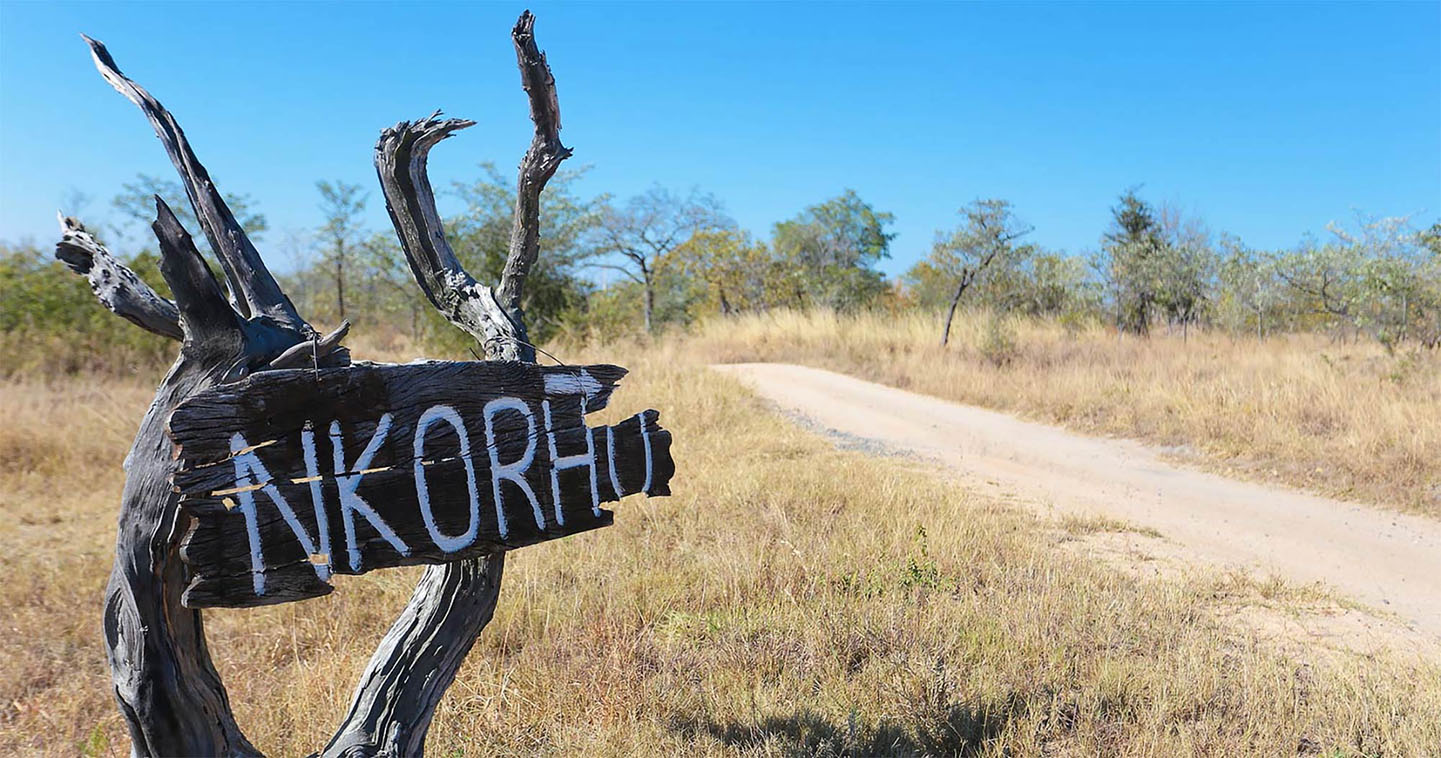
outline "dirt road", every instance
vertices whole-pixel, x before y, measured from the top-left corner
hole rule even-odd
[[[1156,449],[1131,441],[1088,437],[1002,414],[900,390],[817,369],[783,364],[737,364],[714,367],[741,379],[768,400],[827,429],[878,443],[886,448],[935,460],[970,481],[990,484],[1061,513],[1108,516],[1155,529],[1185,550],[1188,557],[1306,583],[1319,581],[1346,596],[1400,616],[1428,637],[1441,637],[1441,522],[1268,486],[1233,480],[1167,463]]]

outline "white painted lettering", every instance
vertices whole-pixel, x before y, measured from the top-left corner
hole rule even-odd
[[[239,507],[245,519],[252,567],[252,586],[256,595],[265,595],[265,568],[260,542],[256,505],[254,497],[255,485],[264,482],[259,490],[268,496],[308,555],[317,552],[315,542],[299,522],[293,510],[272,481],[269,473],[247,441],[240,433],[233,433],[230,443],[236,475],[236,496],[239,501]],[[329,575],[328,567],[316,565],[315,569],[318,576],[325,580]]]
[[[552,466],[550,475],[556,525],[564,525],[559,477],[560,471],[583,466],[588,467],[593,512],[599,517],[599,495],[596,477],[596,463],[593,439],[589,429],[582,426],[586,442],[586,453],[562,457],[558,455],[549,401],[542,401],[543,416]],[[582,420],[586,412],[586,399],[583,394],[580,399]]]
[[[360,572],[361,558],[355,535],[354,513],[360,513],[375,528],[377,532],[403,556],[409,555],[410,549],[394,532],[391,528],[357,492],[358,487],[372,460],[382,444],[391,425],[392,415],[386,412],[379,420],[374,434],[352,467],[345,466],[343,442],[339,421],[332,421],[329,432],[334,454],[334,466],[340,499],[340,506],[347,544],[349,564],[352,571]]]
[[[312,561],[317,567],[317,574],[324,580],[328,580],[331,573],[331,549],[328,518],[325,512],[322,485],[315,448],[313,424],[307,419],[302,431],[302,444],[307,477],[319,539],[319,555],[324,556],[323,562]],[[311,555],[316,555],[316,551],[311,551]]]
[[[578,395],[587,400],[596,397],[602,388],[601,384],[590,375],[588,371],[581,369],[578,374],[547,374],[544,379],[546,395]]]
[[[508,526],[503,507],[501,482],[506,479],[516,484],[526,496],[532,507],[536,525],[542,530],[546,529],[543,515],[537,497],[523,475],[533,460],[536,446],[535,421],[529,408],[520,398],[502,397],[487,402],[483,412],[488,451],[491,465],[491,479],[500,536],[504,539],[508,534]],[[504,464],[499,461],[499,453],[494,434],[494,418],[504,411],[515,411],[524,417],[527,427],[526,447],[522,455],[514,461]]]
[[[615,445],[613,427],[607,426],[606,431],[610,480],[617,497],[622,497],[626,494],[622,488],[618,477],[615,454]]]
[[[651,442],[643,412],[636,415],[639,426],[644,448],[645,460],[645,478],[641,491],[648,495],[652,484],[653,463]]]
[[[470,546],[477,537],[479,525],[479,504],[469,440],[463,420],[455,409],[447,405],[437,405],[429,408],[423,413],[417,422],[413,439],[414,473],[417,495],[422,516],[428,531],[436,546],[449,554]],[[459,436],[459,457],[463,461],[469,498],[469,519],[467,531],[457,536],[449,536],[442,533],[436,523],[430,500],[423,459],[426,431],[434,424],[441,421],[449,423]]]

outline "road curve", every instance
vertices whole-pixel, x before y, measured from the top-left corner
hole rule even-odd
[[[764,398],[823,427],[937,461],[965,477],[994,482],[1003,489],[1050,506],[1063,513],[1110,516],[1155,529],[1199,559],[1307,583],[1320,582],[1360,602],[1395,614],[1429,636],[1441,637],[1441,521],[1235,480],[1168,463],[1155,449],[1134,441],[1088,437],[1003,414],[892,388],[824,370],[785,364],[731,364],[712,367],[740,379]]]

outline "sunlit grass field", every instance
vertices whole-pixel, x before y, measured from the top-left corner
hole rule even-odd
[[[1266,338],[1193,330],[1188,335],[1159,333],[1150,338],[1120,337],[1110,328],[959,312],[948,348],[939,347],[941,315],[922,312],[840,314],[783,311],[704,323],[691,344],[696,352],[712,362],[781,361],[828,368],[921,393],[1007,411],[1089,433],[1130,437],[1173,448],[1178,457],[1228,474],[1292,485],[1326,495],[1441,515],[1441,352],[1411,347],[1389,352],[1373,341],[1346,341],[1315,334],[1288,334]]]
[[[431,755],[1368,755],[1422,756],[1441,747],[1441,667],[1399,650],[1363,654],[1278,642],[1234,620],[1250,610],[1293,616],[1325,599],[1318,591],[1191,570],[1144,579],[1074,547],[1092,533],[1124,531],[1122,523],[1046,523],[1014,507],[971,492],[915,463],[845,451],[769,412],[734,381],[705,370],[705,361],[728,356],[820,361],[796,335],[745,322],[701,339],[553,350],[569,362],[614,361],[633,370],[598,423],[654,406],[675,436],[674,497],[621,502],[614,527],[517,551],[509,557],[499,609],[439,710],[428,741]],[[0,395],[0,754],[125,755],[129,742],[110,692],[99,622],[126,452],[158,377],[108,378],[6,379]],[[206,613],[211,645],[243,729],[269,755],[305,755],[326,742],[372,649],[408,596],[418,572],[406,568],[340,580],[332,596],[278,607]],[[1106,388],[1083,388],[1080,376],[1051,380],[1071,389],[1071,417],[1120,432],[1187,393],[1145,387],[1142,378],[1185,369],[1198,387],[1224,386],[1231,365],[1203,362],[1222,342],[1164,347],[1168,360],[1133,380],[1136,422],[1107,424],[1105,409],[1087,406]],[[920,320],[898,324],[894,335],[853,336],[832,360],[890,352],[902,367],[920,364]],[[963,374],[982,381],[971,398],[1044,396],[1045,379],[1018,368],[1035,357]],[[1302,358],[1266,353],[1248,371],[1295,364]],[[1181,409],[1192,425],[1214,395],[1199,395]],[[1370,413],[1382,420],[1423,412],[1396,404]],[[1324,406],[1344,429],[1360,418],[1339,412],[1339,399]],[[1331,392],[1323,371],[1312,368],[1310,393]],[[944,390],[933,371],[911,382],[917,389]],[[1276,386],[1262,397],[1304,397],[1307,389]],[[947,361],[969,366],[967,336]],[[1388,402],[1400,392],[1378,379],[1373,385]]]

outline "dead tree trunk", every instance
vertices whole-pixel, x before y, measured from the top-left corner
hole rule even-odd
[[[278,367],[348,365],[349,352],[340,345],[348,324],[323,338],[301,317],[265,266],[190,147],[176,120],[145,90],[123,75],[101,43],[86,38],[102,76],[144,111],[177,169],[202,229],[219,258],[230,294],[227,300],[186,231],[159,197],[154,230],[160,242],[162,272],[176,300],[161,298],[72,219],[62,218],[57,256],[88,279],[103,305],[143,328],[182,341],[181,350],[140,427],[126,463],[127,478],[119,520],[115,563],[106,597],[104,625],[116,697],[131,734],[133,755],[259,755],[235,723],[223,684],[209,657],[200,612],[181,605],[188,573],[177,552],[188,523],[170,479],[178,465],[163,427],[177,405],[209,386]],[[489,358],[534,361],[534,351],[526,339],[521,305],[524,282],[538,255],[540,192],[570,151],[559,142],[559,114],[553,78],[533,38],[533,16],[522,14],[512,34],[536,134],[522,163],[509,256],[496,294],[464,271],[444,238],[425,169],[428,149],[469,122],[431,118],[385,130],[376,149],[376,164],[393,221],[416,279],[426,296],[454,324],[478,338]],[[504,554],[479,559],[429,568],[364,672],[345,719],[322,753],[328,756],[421,755],[434,710],[497,603]]]

